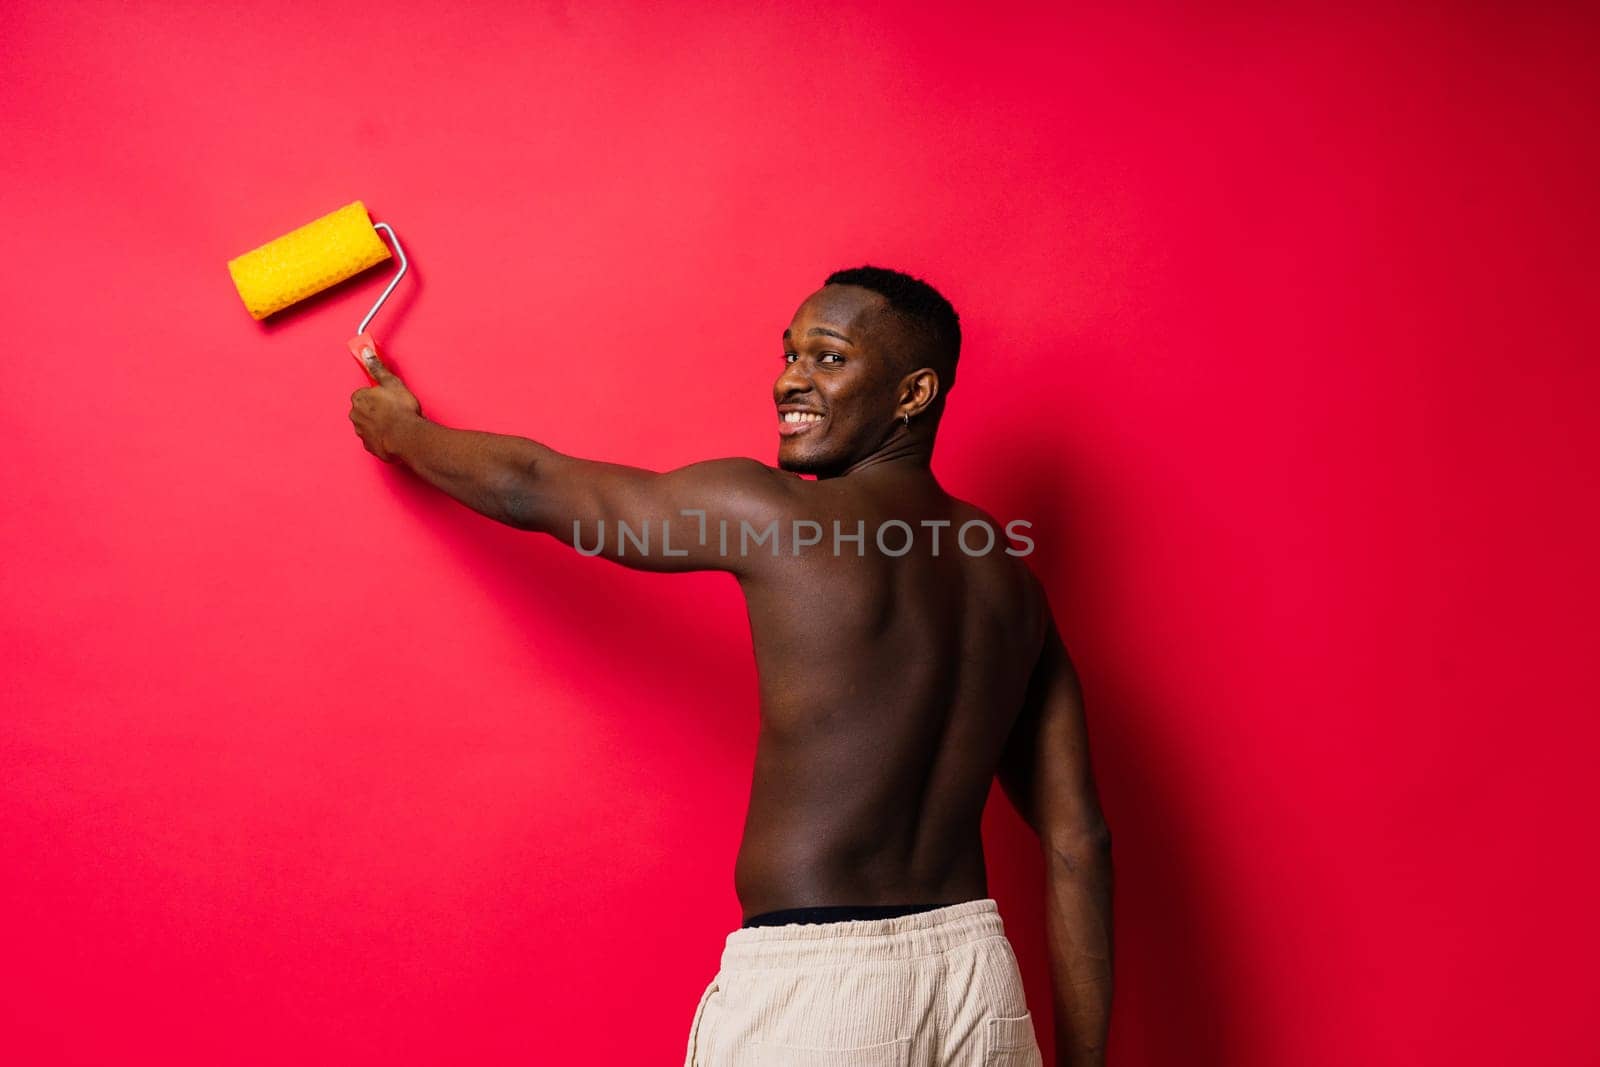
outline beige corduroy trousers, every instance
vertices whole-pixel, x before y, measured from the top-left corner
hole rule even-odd
[[[702,995],[691,1022],[685,1067],[1043,1067],[1014,952],[1005,935],[996,902],[987,897],[895,918],[740,928],[728,934],[718,972]]]

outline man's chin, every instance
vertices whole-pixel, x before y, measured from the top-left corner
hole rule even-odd
[[[780,447],[777,463],[778,468],[787,472],[799,474],[815,474],[826,465],[816,458],[800,452],[788,452]]]

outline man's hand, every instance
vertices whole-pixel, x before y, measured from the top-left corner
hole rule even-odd
[[[384,365],[373,348],[363,348],[362,361],[377,385],[358,389],[352,395],[349,417],[367,450],[385,462],[393,462],[397,435],[414,420],[421,418],[420,403],[403,382]]]

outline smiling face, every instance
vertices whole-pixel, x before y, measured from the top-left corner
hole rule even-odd
[[[858,286],[829,284],[806,299],[783,334],[785,367],[773,386],[780,432],[778,467],[787,471],[825,476],[837,473],[874,452],[895,430],[901,381],[908,367],[903,334],[883,295]]]

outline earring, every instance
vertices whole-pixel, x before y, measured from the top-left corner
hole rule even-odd
[[[902,415],[903,423],[906,428],[909,428],[910,417],[908,412]]]

